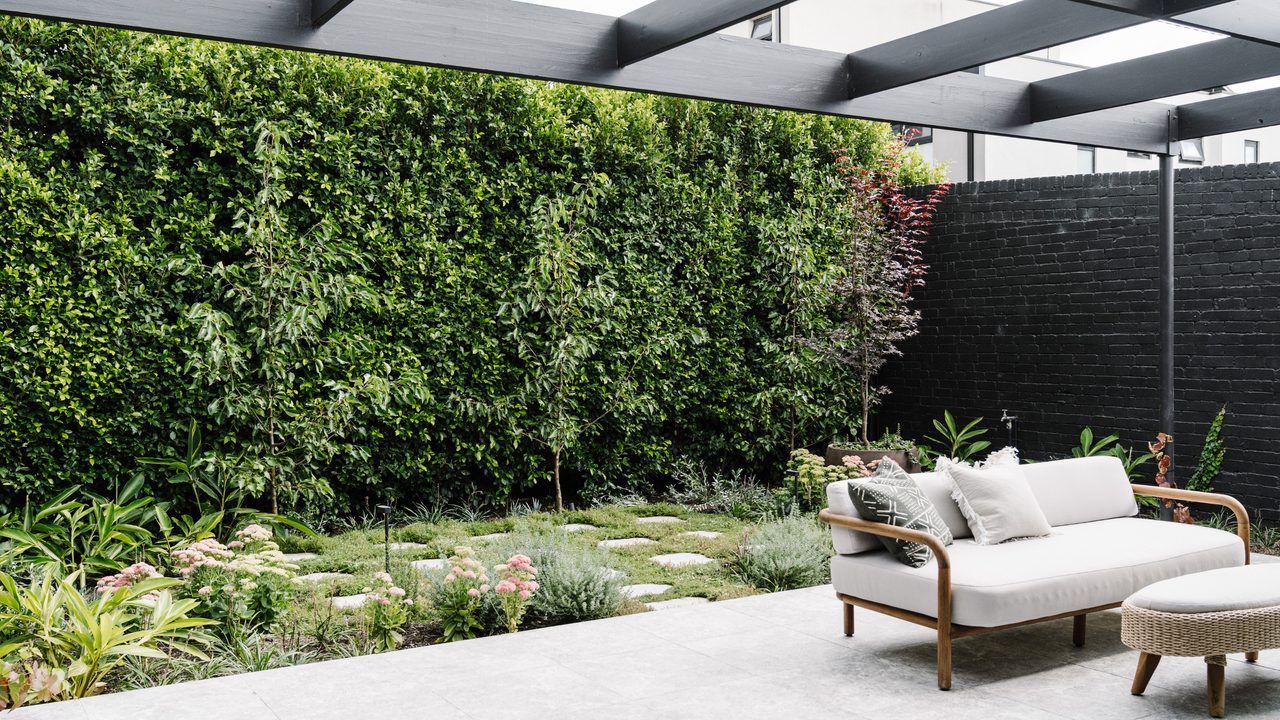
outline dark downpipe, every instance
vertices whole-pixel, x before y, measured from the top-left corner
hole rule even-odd
[[[1174,155],[1160,155],[1159,170],[1159,349],[1160,419],[1158,431],[1174,435],[1175,400],[1174,385],[1174,195],[1176,169]],[[1172,461],[1175,445],[1166,446],[1165,452]],[[1170,482],[1174,482],[1174,469],[1171,465],[1167,478]]]

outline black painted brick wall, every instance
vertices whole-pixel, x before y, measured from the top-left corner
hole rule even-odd
[[[931,421],[948,409],[963,419],[981,415],[1001,446],[1009,433],[997,421],[1005,409],[1017,417],[1014,440],[1026,458],[1068,457],[1085,425],[1098,436],[1119,431],[1125,444],[1143,448],[1157,431],[1157,173],[1145,172],[956,184],[941,206],[925,255],[931,268],[916,302],[923,315],[920,335],[902,344],[904,357],[890,360],[880,377],[894,392],[885,398],[876,424],[917,438],[932,433]],[[1276,403],[1280,364],[1280,164],[1179,169],[1176,178],[1176,384],[1175,471],[1180,486],[1192,475],[1210,421],[1223,403],[1229,403],[1225,433],[1229,450],[1215,489],[1235,495],[1266,519],[1280,520],[1280,406]]]

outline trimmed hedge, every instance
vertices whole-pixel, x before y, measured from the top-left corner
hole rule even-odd
[[[624,269],[618,288],[653,325],[638,331],[679,333],[679,349],[644,374],[651,410],[608,418],[567,459],[589,494],[640,487],[661,477],[674,455],[687,454],[771,474],[779,470],[790,446],[789,402],[797,369],[787,362],[790,258],[812,258],[800,279],[819,272],[841,243],[831,210],[842,196],[831,150],[845,147],[864,163],[876,162],[893,138],[882,124],[0,17],[0,471],[0,507],[76,482],[107,492],[140,468],[135,458],[185,452],[185,425],[195,417],[216,450],[233,453],[244,443],[207,412],[218,388],[197,387],[184,367],[197,341],[184,313],[193,303],[210,301],[211,279],[168,270],[175,257],[232,264],[244,258],[244,234],[231,225],[261,186],[253,156],[256,123],[267,118],[294,138],[285,160],[286,222],[299,234],[325,220],[373,259],[367,276],[388,302],[336,320],[371,341],[382,357],[419,366],[431,382],[428,400],[401,399],[386,418],[359,421],[347,440],[368,450],[369,460],[336,459],[318,470],[335,489],[338,508],[352,509],[377,500],[426,501],[546,494],[547,458],[512,432],[520,412],[493,413],[494,399],[509,393],[520,373],[496,311],[532,248],[530,212],[539,196],[564,195],[597,173],[611,179],[596,221],[603,239],[594,252],[605,265]],[[815,407],[843,392],[839,375],[807,367],[803,389]],[[806,434],[808,443],[850,424],[838,401]],[[903,173],[906,184],[936,180],[937,173],[915,157]],[[180,497],[182,487],[155,476],[149,490],[163,497]],[[299,393],[315,389],[303,375]]]

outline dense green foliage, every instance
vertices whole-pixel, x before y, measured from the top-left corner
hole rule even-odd
[[[1227,408],[1225,404],[1212,422],[1206,436],[1196,468],[1185,488],[1191,490],[1209,492],[1213,490],[1212,484],[1220,473],[1221,465],[1226,453],[1225,442],[1221,435]]]
[[[800,445],[852,426],[838,371],[801,357],[789,338],[812,320],[798,310],[805,286],[822,278],[841,244],[833,148],[845,148],[862,163],[874,163],[893,139],[884,125],[444,71],[6,18],[0,19],[0,499],[0,511],[78,483],[110,495],[140,468],[138,456],[182,456],[191,418],[201,424],[214,461],[263,452],[248,423],[228,416],[226,387],[196,378],[191,361],[212,351],[189,310],[205,304],[230,312],[227,275],[193,268],[241,267],[252,274],[254,238],[235,222],[253,209],[264,184],[255,146],[262,121],[292,139],[274,160],[279,232],[293,238],[320,237],[353,247],[373,301],[336,308],[324,321],[326,329],[372,350],[339,365],[294,364],[289,402],[301,408],[324,400],[333,389],[403,370],[425,378],[424,392],[394,394],[378,414],[356,413],[335,429],[336,454],[299,456],[295,471],[333,488],[335,505],[347,512],[387,498],[425,501],[547,493],[551,462],[545,450],[518,435],[522,408],[498,401],[523,386],[525,368],[499,313],[531,259],[534,211],[541,199],[570,197],[575,187],[601,174],[610,180],[597,204],[587,278],[611,274],[616,292],[643,321],[597,352],[606,365],[624,354],[633,338],[656,334],[680,339],[635,375],[636,395],[651,399],[611,414],[576,441],[564,463],[591,493],[650,482],[681,454],[776,473],[801,425]],[[188,502],[186,485],[148,467],[146,494]],[[590,383],[581,386],[583,411],[595,418],[609,400]],[[915,156],[901,172],[906,183],[938,178]],[[307,270],[321,275],[345,269],[325,266]],[[299,501],[282,496],[282,512]]]

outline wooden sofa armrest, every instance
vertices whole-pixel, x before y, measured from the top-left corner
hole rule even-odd
[[[924,544],[932,550],[941,570],[950,568],[949,555],[944,546],[936,537],[924,532],[877,522],[869,522],[861,519],[833,513],[828,509],[822,509],[819,514],[819,519],[826,524],[843,527],[875,535],[885,536]]]
[[[1214,493],[1208,493],[1183,489],[1133,484],[1132,488],[1135,495],[1139,495],[1197,503],[1217,505],[1229,508],[1234,512],[1237,522],[1237,534],[1243,541],[1245,548],[1245,564],[1250,564],[1250,523],[1247,511],[1238,500],[1230,496]]]

